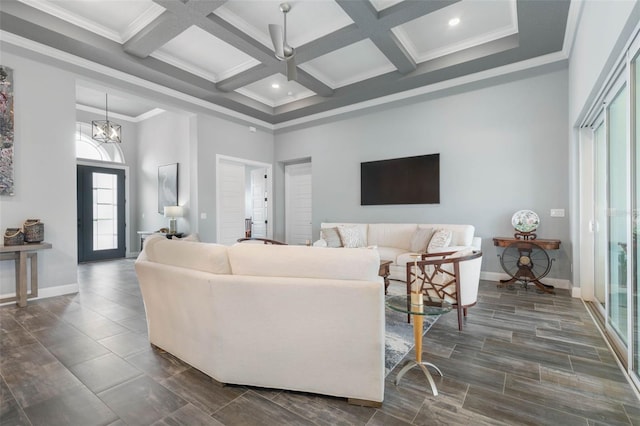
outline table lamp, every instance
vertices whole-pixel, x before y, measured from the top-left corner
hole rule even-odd
[[[183,207],[179,206],[164,206],[164,216],[170,218],[169,223],[169,233],[174,235],[177,231],[177,217],[181,217],[184,215],[184,211]]]

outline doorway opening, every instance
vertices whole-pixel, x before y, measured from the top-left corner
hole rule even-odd
[[[216,239],[219,244],[232,245],[239,239],[247,236],[271,239],[273,234],[272,216],[273,212],[271,199],[272,189],[272,164],[258,162],[239,158],[216,155]]]

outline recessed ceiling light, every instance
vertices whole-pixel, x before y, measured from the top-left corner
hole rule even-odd
[[[455,26],[459,24],[460,23],[460,19],[458,18],[453,18],[448,21],[449,26]]]
[[[280,87],[280,85],[278,83],[274,83],[270,86],[275,89],[281,88]]]
[[[286,94],[289,96],[293,96],[293,92],[291,91],[290,91]]]

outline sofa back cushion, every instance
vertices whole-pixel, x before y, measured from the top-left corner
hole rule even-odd
[[[321,234],[320,238],[323,238],[322,233],[322,229],[329,228],[335,228],[339,235],[339,228],[343,227],[350,228],[356,228],[358,232],[359,236],[359,247],[365,247],[370,244],[367,241],[367,234],[368,224],[348,223],[321,223]],[[344,247],[344,241],[343,243],[341,239],[341,243]]]
[[[232,274],[237,275],[309,278],[378,281],[379,261],[380,257],[377,251],[364,248],[332,248],[297,246],[260,245],[253,244],[237,244],[229,247],[228,251]]]
[[[161,237],[149,238],[145,239],[144,250],[147,260],[154,262],[217,274],[230,274],[231,270],[227,253],[228,247],[223,245],[190,241],[170,240],[161,235]]]
[[[450,224],[419,224],[418,227],[421,228],[444,229],[452,231],[452,238],[448,246],[471,246],[472,244],[475,230],[474,226],[470,225]]]
[[[375,245],[379,247],[392,247],[409,251],[413,235],[417,228],[417,224],[383,224],[369,224],[368,237],[367,235],[369,245]]]

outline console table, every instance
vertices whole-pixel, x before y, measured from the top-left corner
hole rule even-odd
[[[27,299],[37,297],[38,293],[37,251],[52,248],[50,243],[43,242],[39,243],[25,243],[20,245],[8,246],[0,246],[0,260],[15,260],[16,296],[4,298],[0,299],[0,303],[15,301],[19,307],[25,307],[27,304]],[[30,259],[31,285],[30,291],[28,294],[27,285],[27,259]]]
[[[138,236],[139,234],[140,240],[140,250],[141,252],[143,248],[144,240],[149,236],[157,233],[161,233],[159,231],[137,231]],[[172,237],[181,238],[184,236],[184,233],[172,233],[174,234],[166,233],[162,233],[161,234],[166,236],[166,238],[171,239]]]
[[[506,280],[500,280],[501,285],[507,285],[521,280],[525,285],[529,282],[533,282],[540,291],[547,293],[555,294],[554,286],[543,283],[539,281],[549,272],[551,265],[545,250],[558,250],[560,246],[560,240],[552,239],[521,239],[513,237],[495,237],[493,240],[495,246],[505,248],[505,251],[509,249],[517,250],[518,254],[514,265],[518,269],[511,271],[506,269],[504,262],[504,251],[501,260],[502,268],[512,277]],[[542,250],[547,263],[543,265],[543,272],[534,270],[538,265],[539,259],[534,259],[531,254],[537,249]]]

